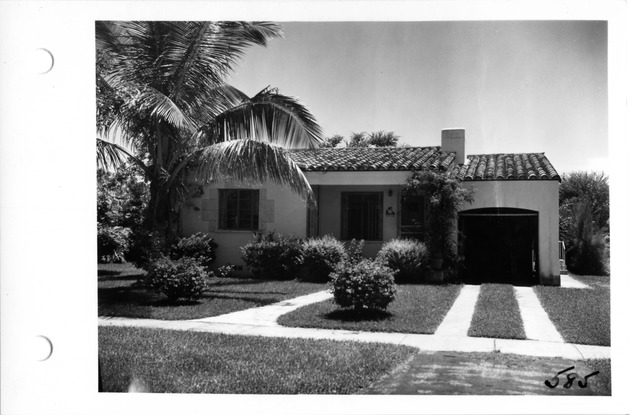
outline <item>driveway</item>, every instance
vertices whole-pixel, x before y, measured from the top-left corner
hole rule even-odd
[[[361,392],[365,394],[430,395],[549,395],[557,396],[566,395],[610,395],[610,390],[602,374],[589,377],[584,388],[577,383],[585,377],[598,369],[589,367],[583,362],[561,358],[546,358],[496,353],[420,352],[392,372]],[[558,376],[557,386],[553,388],[547,386],[544,380],[549,380],[552,386],[557,383],[552,379],[557,373],[572,366],[575,368]],[[568,384],[567,374],[574,378],[573,372],[580,377]]]

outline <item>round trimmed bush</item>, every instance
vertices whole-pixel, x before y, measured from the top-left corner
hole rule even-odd
[[[145,282],[147,287],[155,291],[166,295],[171,302],[174,302],[181,298],[185,299],[196,300],[200,298],[207,285],[208,275],[204,269],[195,259],[188,257],[184,257],[177,260],[172,260],[167,257],[162,257],[151,264],[148,271]]]
[[[334,271],[335,267],[345,259],[346,255],[344,244],[328,234],[324,236],[316,238],[309,238],[302,242],[302,269],[300,273],[300,278],[308,281],[327,282],[330,278],[330,274]]]
[[[264,234],[257,234],[254,239],[242,247],[243,259],[254,277],[264,279],[272,279],[287,280],[296,278],[298,271],[298,266],[301,261],[301,249],[300,242],[294,238],[286,238],[279,234],[276,240],[273,233],[271,232]]]
[[[171,258],[176,260],[185,257],[194,258],[207,271],[209,271],[212,264],[216,258],[216,251],[217,245],[208,234],[201,233],[197,233],[187,237],[180,238],[174,246],[172,246],[170,254]]]
[[[378,261],[365,259],[356,264],[346,263],[340,264],[331,275],[331,285],[335,303],[344,308],[353,308],[357,311],[372,310],[385,310],[395,297],[396,289],[394,278],[395,272]]]
[[[377,260],[381,262],[393,270],[397,271],[396,278],[397,282],[421,282],[422,277],[422,273],[428,266],[428,250],[425,244],[419,241],[407,239],[393,239],[383,245],[377,256]]]

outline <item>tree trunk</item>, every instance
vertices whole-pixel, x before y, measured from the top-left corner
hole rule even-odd
[[[148,215],[145,222],[145,226],[146,230],[154,234],[156,238],[159,238],[159,246],[162,250],[166,250],[172,239],[169,229],[170,220],[169,216],[170,210],[168,193],[156,183],[156,180],[152,180],[150,186],[150,197],[147,211]]]

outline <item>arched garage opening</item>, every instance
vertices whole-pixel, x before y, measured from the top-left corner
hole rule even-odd
[[[513,208],[483,208],[459,212],[458,223],[460,233],[459,248],[460,254],[464,259],[462,275],[464,283],[470,284],[493,283],[503,283],[524,286],[530,286],[538,283],[538,212],[529,210]]]

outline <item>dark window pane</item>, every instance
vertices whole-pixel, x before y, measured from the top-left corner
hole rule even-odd
[[[258,203],[259,191],[246,189],[219,189],[219,196],[220,201],[219,206],[220,210],[219,215],[219,228],[231,230],[258,230]]]
[[[382,240],[382,193],[378,192],[364,193],[346,192],[342,194],[342,238],[347,240],[351,239]]]

